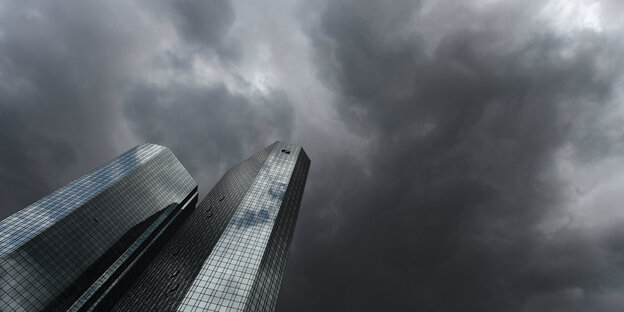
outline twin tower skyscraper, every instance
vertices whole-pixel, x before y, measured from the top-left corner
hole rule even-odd
[[[152,144],[140,145],[0,222],[0,311],[273,311],[276,307],[278,292],[293,234],[310,164],[309,158],[301,147],[283,142],[275,142],[228,171],[198,205],[197,184],[168,148]]]

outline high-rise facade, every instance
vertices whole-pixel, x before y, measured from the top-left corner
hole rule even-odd
[[[193,179],[168,149],[157,145],[145,144],[135,147],[107,164],[76,180],[0,222],[0,311],[15,311],[65,310],[85,292],[98,282],[105,286],[113,280],[101,280],[112,268],[123,269],[128,267],[127,263],[116,263],[121,259],[135,260],[137,255],[129,255],[140,248],[133,243],[147,240],[141,235],[168,228],[166,223],[183,216],[183,208],[194,207],[197,199],[197,185]]]
[[[282,142],[276,142],[229,170],[196,208],[197,185],[167,148],[149,144],[139,146],[106,165],[58,190],[0,223],[0,255],[1,277],[0,310],[109,311],[271,311],[275,308],[280,283],[293,234],[310,161],[302,147]],[[44,255],[51,247],[56,253]]]

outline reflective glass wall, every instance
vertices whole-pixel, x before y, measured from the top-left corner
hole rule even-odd
[[[82,294],[150,225],[171,203],[180,203],[197,189],[196,183],[167,147],[144,143],[127,152],[105,165],[78,179],[0,222],[0,311],[17,311],[64,310]]]
[[[15,214],[0,223],[0,311],[238,311],[272,311],[275,307],[310,163],[302,147],[282,142],[276,142],[229,170],[196,208],[197,185],[168,148],[150,144],[140,145],[105,165],[82,177]]]
[[[298,146],[282,142],[278,142],[272,145],[271,151],[211,254],[206,260],[180,305],[177,311],[269,311],[274,309],[286,258],[292,236],[310,162],[304,151]]]
[[[179,305],[208,257],[211,253],[253,182],[273,148],[271,145],[229,170],[224,175],[162,249],[132,286],[118,302],[112,310],[116,311],[174,311]]]

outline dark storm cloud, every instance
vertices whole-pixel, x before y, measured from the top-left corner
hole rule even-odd
[[[127,60],[132,59],[137,40],[123,31],[127,21],[122,18],[113,22],[104,16],[112,12],[110,7],[93,3],[76,2],[72,4],[45,1],[4,2],[0,15],[0,28],[2,32],[0,40],[0,130],[0,172],[0,195],[2,207],[0,213],[2,218],[33,202],[64,183],[114,155],[108,150],[113,144],[110,134],[115,126],[114,97],[114,86]]]
[[[30,129],[24,128],[20,125],[20,117],[4,110],[0,116],[0,133],[5,134],[0,137],[0,144],[3,150],[0,160],[0,183],[2,187],[0,191],[1,203],[3,208],[0,212],[0,218],[4,218],[23,207],[27,203],[34,202],[49,191],[49,185],[46,184],[51,174],[55,169],[60,170],[66,169],[75,159],[75,151],[65,142],[37,133]],[[19,133],[14,133],[15,129],[19,129]]]
[[[172,48],[155,53],[150,60],[150,70],[163,74],[164,82],[155,84],[142,76],[130,83],[123,92],[122,112],[135,134],[149,141],[170,147],[198,182],[201,193],[207,192],[224,171],[277,139],[287,139],[293,127],[293,107],[283,92],[270,90],[262,94],[251,90],[250,82],[239,76],[233,74],[237,90],[233,91],[220,80],[211,85],[196,82],[194,61],[209,59],[212,54],[218,56],[220,64],[209,63],[202,65],[210,67],[216,65],[228,67],[240,60],[241,48],[236,39],[227,36],[236,17],[230,1],[216,0],[207,1],[183,0],[179,1],[162,1],[155,5],[147,5],[154,16],[164,19],[174,27],[180,41]],[[180,77],[194,77],[179,83]]]
[[[187,1],[133,2],[25,1],[4,4],[0,20],[0,117],[2,121],[0,139],[2,151],[0,155],[2,218],[24,207],[57,188],[137,144],[148,141],[169,146],[189,169],[205,191],[225,169],[278,138],[287,138],[292,126],[292,109],[285,96],[278,91],[253,95],[244,93],[250,86],[241,77],[237,82],[241,90],[233,93],[219,81],[212,85],[182,84],[176,78],[193,76],[194,60],[216,56],[231,66],[240,56],[238,44],[226,36],[235,19],[233,8],[228,1]],[[166,82],[153,84],[156,75]]]
[[[225,33],[224,28],[229,27],[234,20],[234,12],[229,2],[220,0],[214,1],[182,0],[184,1],[174,1],[169,4],[173,7],[179,16],[175,19],[179,29],[184,36],[190,39],[195,40],[201,43],[210,42],[220,42]]]
[[[235,20],[236,16],[231,4],[229,1],[219,0],[210,0],[206,1],[196,0],[182,0],[172,1],[165,0],[161,1],[146,1],[140,2],[148,11],[153,14],[155,18],[160,19],[166,24],[171,24],[182,40],[183,41],[180,45],[175,47],[178,53],[196,53],[201,52],[208,48],[212,49],[217,52],[219,56],[226,60],[236,60],[241,56],[237,42],[226,38],[230,28]],[[192,55],[184,55],[184,57],[189,57]]]
[[[419,25],[421,6],[410,2],[390,3],[347,1],[329,1],[307,27],[314,46],[320,80],[337,93],[336,105],[343,121],[370,142],[362,163],[354,164],[353,156],[329,154],[320,159],[313,159],[312,178],[304,206],[317,208],[314,212],[303,211],[298,240],[282,292],[281,310],[436,311],[620,311],[624,306],[621,300],[613,300],[612,294],[620,292],[624,275],[621,249],[596,246],[602,243],[580,231],[562,228],[549,235],[537,230],[544,217],[561,209],[563,185],[553,171],[556,152],[566,143],[573,144],[577,154],[596,153],[593,143],[614,144],[597,130],[589,140],[578,140],[577,133],[589,134],[592,123],[606,114],[605,107],[613,95],[621,66],[616,57],[621,52],[610,37],[590,31],[580,31],[572,38],[532,22],[537,11],[516,5],[498,5],[499,10],[479,11],[468,6],[448,4],[446,19],[427,26],[441,33],[431,34],[409,25]],[[427,38],[438,34],[440,41],[431,50]],[[446,23],[455,23],[456,28],[444,33]]]
[[[258,14],[291,14],[289,5],[277,0],[256,5],[242,1],[16,1],[1,4],[0,22],[0,219],[14,212],[144,140],[170,147],[206,192],[226,169],[278,138],[302,145],[313,160],[281,295],[279,311],[619,311],[624,308],[624,245],[621,219],[594,233],[574,225],[575,217],[566,210],[569,187],[557,170],[562,150],[576,164],[591,164],[624,152],[620,119],[608,124],[615,89],[621,80],[621,39],[614,32],[586,29],[567,31],[544,22],[543,1],[357,1],[302,2],[298,18]],[[619,1],[604,2],[605,25],[617,28]],[[309,107],[330,98],[326,116]],[[310,81],[306,71],[316,71],[316,81]],[[554,217],[558,221],[544,228],[544,221]],[[262,222],[262,216],[249,216],[255,222]]]

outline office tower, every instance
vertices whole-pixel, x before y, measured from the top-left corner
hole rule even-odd
[[[276,142],[228,171],[199,205],[132,286],[115,306],[114,311],[269,311],[275,308],[281,280],[296,221],[310,162],[302,147],[282,142]]]
[[[133,265],[145,262],[150,253],[156,252],[154,246],[167,237],[191,210],[197,200],[197,185],[169,149],[157,145],[143,144],[132,149],[107,164],[76,180],[0,222],[0,311],[64,311],[87,293],[96,296],[107,290],[110,285],[129,283]]]
[[[0,310],[110,311],[271,311],[275,308],[280,284],[302,197],[310,161],[302,148],[283,142],[276,142],[229,170],[195,209],[198,187],[167,148],[148,144],[137,147],[105,166],[75,181],[0,223],[0,242],[1,278]]]

